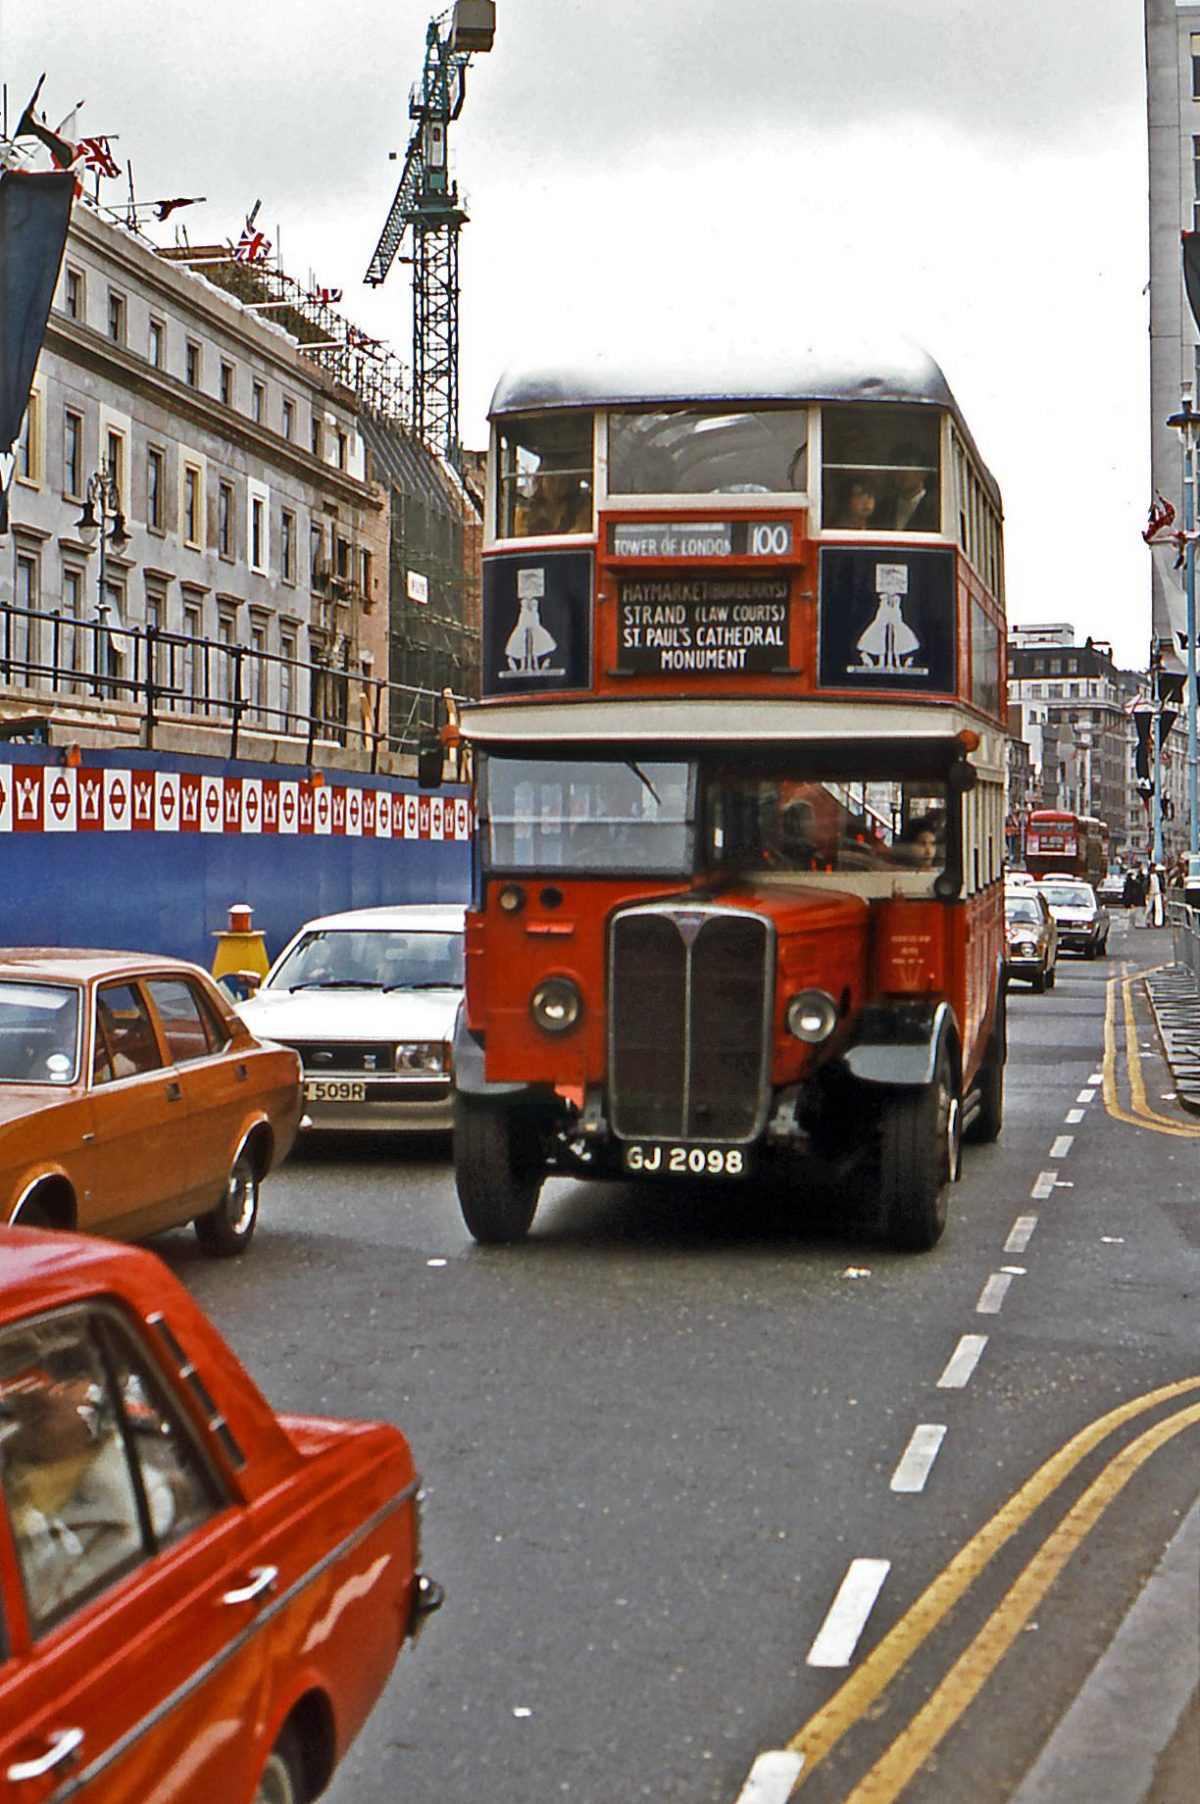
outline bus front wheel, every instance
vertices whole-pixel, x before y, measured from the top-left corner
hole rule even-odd
[[[892,1247],[905,1251],[928,1251],[940,1240],[947,1223],[947,1188],[957,1178],[961,1153],[961,1106],[948,1049],[941,1048],[932,1084],[896,1095],[888,1102],[883,1116],[880,1152],[881,1199],[885,1234]]]
[[[457,1093],[454,1104],[454,1156],[456,1184],[462,1217],[473,1238],[481,1244],[512,1244],[527,1234],[536,1212],[543,1172],[531,1149],[529,1128],[508,1100]]]

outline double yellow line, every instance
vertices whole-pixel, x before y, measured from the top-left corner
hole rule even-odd
[[[885,1804],[897,1797],[977,1695],[1064,1566],[1128,1482],[1154,1452],[1200,1420],[1200,1401],[1194,1401],[1160,1420],[1118,1451],[1056,1525],[981,1629],[926,1702],[845,1800],[843,1804]],[[814,1714],[787,1746],[805,1759],[792,1795],[898,1675],[995,1556],[1092,1451],[1125,1424],[1172,1401],[1200,1392],[1200,1375],[1158,1389],[1113,1410],[1084,1429],[1050,1458],[963,1548],[821,1710]]]
[[[1114,1119],[1172,1137],[1194,1140],[1200,1138],[1200,1125],[1193,1126],[1165,1116],[1150,1107],[1147,1097],[1138,1044],[1138,1032],[1131,993],[1132,986],[1150,973],[1139,971],[1131,975],[1110,979],[1107,985],[1104,1036],[1103,1095],[1106,1111]],[[1122,993],[1125,1058],[1130,1094],[1130,1111],[1123,1108],[1118,1094],[1117,1069],[1116,997],[1118,988]]]

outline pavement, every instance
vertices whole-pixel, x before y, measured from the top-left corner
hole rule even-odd
[[[1170,1068],[1179,1105],[1192,1113],[1200,1114],[1200,989],[1189,967],[1182,964],[1171,964],[1146,974],[1144,981],[1146,993],[1153,1011],[1164,1055]]]

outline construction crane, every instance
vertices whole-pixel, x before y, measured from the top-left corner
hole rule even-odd
[[[384,227],[364,280],[373,287],[383,284],[409,231],[412,235],[413,297],[413,423],[416,434],[459,465],[458,236],[466,217],[448,167],[448,127],[461,113],[471,55],[491,50],[495,28],[495,0],[457,0],[450,12],[432,20],[427,28],[425,64],[420,84],[411,91],[409,113],[416,123],[408,145],[402,175]]]

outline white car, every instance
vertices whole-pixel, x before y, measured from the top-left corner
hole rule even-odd
[[[309,921],[281,953],[255,994],[236,1004],[241,1017],[258,1037],[296,1049],[303,1063],[306,1130],[450,1131],[452,1124],[451,1036],[463,986],[465,907],[441,904],[380,907],[343,912]]]

